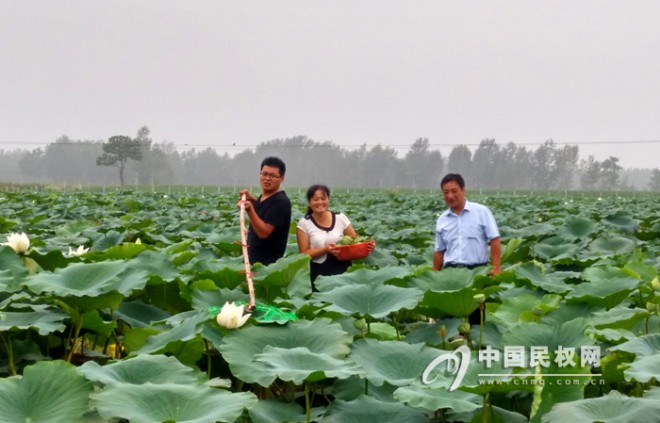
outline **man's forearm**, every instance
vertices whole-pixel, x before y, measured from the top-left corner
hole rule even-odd
[[[433,257],[433,269],[437,271],[441,270],[443,266],[444,256],[444,252],[435,251]]]
[[[491,240],[490,244],[491,256],[491,263],[493,270],[499,273],[501,269],[501,238],[496,238]]]

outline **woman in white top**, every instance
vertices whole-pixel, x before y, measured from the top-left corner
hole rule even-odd
[[[297,239],[299,251],[311,257],[310,267],[312,290],[316,291],[314,282],[319,275],[332,275],[344,273],[351,265],[351,261],[340,261],[335,256],[338,252],[334,245],[346,235],[353,237],[357,235],[346,214],[333,212],[328,209],[329,205],[330,189],[324,185],[313,185],[307,190],[308,209],[306,215],[297,223]]]

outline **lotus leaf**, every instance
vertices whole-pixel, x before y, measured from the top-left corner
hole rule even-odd
[[[328,378],[346,379],[354,375],[363,375],[364,371],[350,360],[338,359],[324,353],[313,353],[305,347],[283,348],[266,346],[261,353],[257,354],[253,357],[253,361],[265,364],[266,371],[275,378],[300,384],[306,381],[312,382]]]
[[[183,312],[178,315],[170,317],[167,322],[172,326],[149,338],[146,343],[137,353],[150,353],[159,352],[166,348],[168,344],[175,342],[193,340],[202,330],[200,324],[209,320],[210,316],[208,311],[196,311]]]
[[[584,257],[588,258],[595,257],[604,257],[625,255],[631,252],[636,246],[635,242],[628,238],[607,236],[602,236],[597,238],[589,245],[587,250],[588,254],[584,254]]]
[[[187,385],[204,382],[207,378],[204,373],[184,365],[175,358],[162,355],[152,355],[140,354],[135,357],[115,362],[102,366],[95,362],[91,361],[85,363],[78,369],[88,380],[106,385],[125,383],[138,385],[147,383],[158,384],[178,384]]]
[[[275,347],[285,349],[292,349],[305,346],[311,353],[325,354],[335,359],[344,359],[348,354],[352,337],[342,330],[340,325],[329,320],[320,318],[312,321],[299,320],[283,326],[249,326],[233,332],[222,338],[222,344],[217,345],[224,358],[228,362],[233,375],[248,383],[257,383],[263,386],[268,386],[275,380],[275,376],[268,370],[267,363],[255,361],[251,358],[263,352],[268,347]]]
[[[171,262],[171,257],[161,252],[155,252],[147,250],[142,252],[129,262],[130,263],[129,268],[141,271],[139,270],[145,271],[152,277],[156,276],[166,282],[174,281],[177,278],[181,277],[181,274]],[[136,244],[128,244],[132,246]]]
[[[660,334],[649,334],[637,338],[616,346],[610,348],[611,351],[623,351],[632,353],[640,357],[644,357],[654,355],[660,352]]]
[[[510,328],[526,321],[530,321],[530,319],[524,317],[526,313],[533,313],[534,308],[541,304],[542,300],[539,293],[528,293],[530,292],[504,298],[501,305],[492,314],[494,321],[498,323],[501,327]]]
[[[280,423],[284,422],[295,423],[301,423],[306,421],[305,412],[297,403],[286,403],[275,400],[259,400],[255,407],[248,409],[248,413],[253,423]]]
[[[38,264],[40,268],[48,271],[52,271],[58,268],[62,268],[68,266],[68,261],[60,250],[53,250],[43,254],[33,249],[29,253],[28,257]]]
[[[331,290],[314,294],[313,298],[318,301],[330,303],[325,310],[340,312],[345,315],[359,314],[363,316],[367,315],[376,318],[382,318],[393,312],[403,309],[413,309],[421,299],[423,294],[420,290],[413,288],[403,288],[390,285],[376,285],[358,284],[338,287]]]
[[[393,394],[397,387],[384,383],[380,386],[373,385],[372,383],[362,377],[352,376],[351,378],[345,379],[336,379],[333,385],[333,392],[335,397],[347,401],[352,400],[362,395],[368,395],[370,397],[381,400],[386,402],[390,402],[394,399]]]
[[[557,263],[570,264],[577,262],[577,254],[580,249],[579,245],[566,243],[563,239],[558,237],[554,238],[548,239],[534,245],[533,250],[534,254],[542,259]]]
[[[608,310],[604,310],[596,312],[590,317],[590,324],[599,329],[607,328],[632,330],[641,320],[649,316],[649,312],[645,309],[637,308],[630,308],[619,305]]]
[[[535,386],[534,395],[534,399],[530,416],[530,422],[540,422],[542,417],[556,404],[584,399],[584,391],[586,385],[592,378],[588,368],[567,366],[558,366],[556,362],[551,361],[549,367],[537,366],[535,373],[542,375],[535,377],[537,381],[542,382]],[[570,384],[565,382],[570,380]],[[582,374],[586,376],[577,376]]]
[[[543,418],[543,423],[562,423],[576,421],[594,422],[599,421],[611,423],[655,423],[660,412],[660,401],[652,399],[628,397],[612,390],[607,396],[556,404]]]
[[[568,278],[578,278],[580,274],[573,272],[554,272],[546,273],[538,266],[531,262],[529,262],[515,268],[515,272],[518,277],[530,281],[532,285],[542,289],[548,292],[559,293],[563,293],[573,289],[564,281]]]
[[[255,267],[254,286],[257,297],[264,303],[275,303],[277,297],[288,298],[290,294],[289,289],[292,293],[296,292],[300,294],[307,293],[311,290],[309,275],[309,256],[304,254],[295,254],[290,256],[285,257],[270,265],[265,267]]]
[[[22,377],[15,377],[0,379],[0,423],[29,422],[69,423],[82,421],[82,415],[88,411],[89,396],[92,391],[92,385],[80,375],[75,367],[63,361],[41,361],[33,365],[26,367]]]
[[[376,386],[380,386],[385,382],[395,386],[404,386],[419,378],[424,370],[439,353],[437,349],[427,347],[423,344],[410,344],[400,341],[380,341],[367,338],[354,343],[349,357],[366,370],[366,379]]]
[[[630,365],[630,367],[624,370],[624,374],[627,381],[633,380],[638,382],[647,383],[653,381],[660,381],[660,351],[655,354],[656,355],[637,357]]]
[[[553,326],[542,323],[531,323],[516,326],[502,336],[502,346],[523,346],[527,347],[536,346],[542,346],[547,347],[549,352],[557,350],[560,346],[564,348],[579,348],[583,346],[589,346],[593,345],[593,341],[585,334],[587,327],[587,321],[582,318],[577,318],[573,320],[568,321],[558,326]]]
[[[127,242],[109,247],[108,249],[100,251],[98,250],[93,250],[89,255],[94,261],[117,260],[130,260],[145,250],[146,246]]]
[[[46,335],[53,332],[63,332],[65,328],[64,320],[69,316],[56,309],[45,309],[36,311],[24,312],[6,312],[0,311],[0,332],[8,331],[12,329],[26,329],[33,328],[37,330],[40,335]]]
[[[319,423],[380,423],[387,421],[401,423],[427,423],[428,419],[424,413],[420,411],[397,402],[386,402],[366,396],[361,396],[352,401],[335,400],[328,408],[326,413]]]
[[[623,211],[617,211],[617,212],[607,216],[601,220],[602,222],[612,227],[617,228],[627,233],[634,233],[638,226],[637,222],[627,213]]]
[[[486,272],[486,268],[476,268],[471,270],[462,268],[449,268],[438,272],[430,271],[413,278],[411,282],[426,292],[420,305],[433,309],[437,309],[442,312],[453,316],[462,317],[470,315],[478,306],[473,296],[479,292],[473,284],[475,277]]]
[[[114,246],[121,244],[125,235],[117,231],[111,230],[105,233],[99,233],[97,237],[92,238],[93,240],[93,244],[91,248],[91,252],[100,251],[104,251]]]
[[[33,292],[38,293],[50,292],[56,293],[60,296],[72,296],[76,297],[89,296],[96,296],[114,291],[118,292],[124,295],[128,295],[134,290],[143,288],[147,280],[147,273],[143,271],[127,271],[129,267],[129,262],[119,261],[107,261],[92,263],[73,263],[63,269],[58,269],[53,272],[42,272],[26,279],[25,285]]]
[[[369,331],[368,329],[369,336],[377,339],[384,340],[391,340],[398,339],[399,335],[396,328],[389,323],[379,322],[369,323]]]
[[[135,328],[140,327],[147,327],[151,326],[152,322],[156,322],[165,320],[170,317],[170,314],[155,306],[150,304],[145,304],[143,301],[137,300],[131,301],[123,301],[115,313],[115,317],[122,320]]]
[[[660,387],[653,387],[644,393],[644,398],[651,399],[660,399]]]
[[[504,409],[489,403],[488,409],[486,411],[486,420],[490,423],[527,423],[529,420],[522,414]],[[483,408],[472,411],[460,413],[456,412],[450,414],[448,417],[455,421],[463,421],[473,423],[483,422],[484,418],[482,415]]]
[[[643,283],[642,281],[631,277],[627,275],[619,269],[611,267],[596,268],[592,267],[583,272],[583,278],[587,279],[589,282],[577,285],[571,292],[566,295],[566,300],[570,302],[584,302],[596,306],[603,307],[609,309],[619,304],[630,295],[629,293]]]
[[[412,385],[400,387],[394,393],[394,398],[412,407],[425,409],[429,411],[435,411],[441,409],[449,409],[457,413],[473,411],[482,407],[483,398],[479,395],[463,392],[459,390],[451,392],[443,388],[434,388],[418,384],[412,384]]]
[[[538,223],[513,231],[512,232],[511,236],[514,236],[524,238],[529,238],[540,237],[554,233],[556,229],[554,225],[547,223]]]
[[[252,393],[230,393],[226,391],[210,388],[204,385],[154,384],[148,382],[140,385],[121,383],[115,383],[106,387],[102,392],[91,395],[93,403],[102,417],[107,419],[118,418],[128,419],[132,423],[171,422],[185,423],[233,422],[242,414],[244,409],[254,407],[257,403],[257,399]]]
[[[363,269],[359,269],[355,271],[338,275],[326,277],[319,277],[316,284],[320,292],[326,292],[338,287],[360,284],[365,285],[382,285],[389,281],[405,278],[410,275],[410,269],[402,267],[386,267],[378,270]]]
[[[0,246],[0,273],[0,287],[5,291],[14,292],[19,289],[18,284],[28,273],[28,272],[22,260],[10,247],[4,246]]]
[[[579,216],[572,216],[567,219],[562,227],[558,231],[560,236],[565,239],[571,241],[588,239],[590,235],[596,231],[598,227],[597,223],[589,219]]]
[[[98,310],[91,310],[81,315],[82,321],[82,328],[86,329],[101,336],[105,337],[109,337],[112,333],[117,327],[117,323],[114,319],[106,320],[101,316]]]

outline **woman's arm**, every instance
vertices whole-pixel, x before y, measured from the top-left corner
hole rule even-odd
[[[344,230],[343,235],[347,235],[353,237],[351,238],[356,238],[357,236],[357,234],[355,230],[353,229],[352,225],[349,224]]]
[[[296,233],[297,237],[297,241],[300,253],[306,254],[313,258],[316,258],[325,254],[329,252],[332,244],[328,244],[318,248],[311,248],[310,243],[309,235],[305,232],[299,228],[298,228]]]

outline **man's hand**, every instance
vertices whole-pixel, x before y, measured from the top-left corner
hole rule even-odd
[[[248,189],[241,189],[243,190],[239,191],[239,199],[244,195],[246,196],[246,200],[252,203],[256,202],[258,200],[257,199],[254,195],[250,193]]]
[[[239,193],[239,200],[237,204],[237,205],[240,209],[240,207],[243,202],[246,212],[248,212],[252,209],[252,205],[257,201],[256,197],[250,193],[248,189],[242,189]],[[246,197],[246,199],[244,203],[241,199],[244,194]]]
[[[240,210],[241,205],[244,205],[245,211],[249,213],[249,212],[252,208],[252,203],[248,200],[246,199],[245,201],[241,200],[238,201],[237,206]]]

